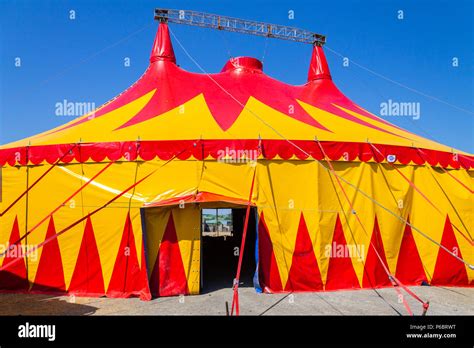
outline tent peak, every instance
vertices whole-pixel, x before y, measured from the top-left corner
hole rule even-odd
[[[154,42],[150,58],[150,63],[157,61],[168,61],[176,63],[176,60],[174,52],[169,33],[169,29],[167,23],[162,23],[159,24],[156,36]]]
[[[327,79],[332,80],[328,65],[322,46],[314,45],[309,69],[308,74],[308,82],[315,80],[322,79]]]
[[[223,68],[221,72],[225,72],[239,69],[243,69],[250,70],[256,72],[262,72],[263,68],[263,63],[259,60],[252,57],[242,56],[240,57],[234,57],[229,59]]]

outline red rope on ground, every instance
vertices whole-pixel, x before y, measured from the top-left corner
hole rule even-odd
[[[412,316],[414,315],[408,303],[404,298],[403,294],[399,288],[395,285],[394,284],[394,289],[395,289],[399,297],[399,299],[402,299],[402,302],[409,315]],[[393,281],[392,284],[393,286]]]
[[[76,144],[75,144],[67,151],[52,165],[30,186],[18,197],[2,212],[0,213],[0,217],[4,215],[7,212],[24,196],[40,181],[55,167],[64,159],[66,155],[70,154],[70,152],[78,145]]]

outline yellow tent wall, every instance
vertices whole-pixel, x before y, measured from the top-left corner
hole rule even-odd
[[[149,282],[162,240],[172,215],[182,264],[185,272],[187,293],[199,292],[199,251],[200,213],[196,205],[186,205],[185,209],[175,208],[144,208],[146,229],[145,244],[140,210],[145,204],[204,191],[247,200],[253,175],[256,169],[255,187],[252,202],[257,206],[259,215],[259,271],[261,285],[266,291],[308,290],[297,270],[309,268],[320,275],[321,284],[312,290],[343,288],[348,284],[337,282],[337,273],[329,271],[352,265],[356,280],[349,287],[385,286],[387,279],[377,279],[370,240],[381,241],[378,246],[385,256],[388,267],[393,274],[397,273],[408,283],[417,283],[420,275],[406,275],[406,265],[418,261],[399,257],[408,226],[347,184],[342,183],[363,226],[357,222],[333,176],[323,167],[325,162],[290,160],[260,160],[256,163],[231,164],[213,160],[169,160],[115,162],[89,183],[90,178],[106,167],[108,163],[57,165],[21,199],[1,217],[0,244],[15,243],[15,225],[20,237],[31,231],[20,243],[34,248],[49,237],[53,238],[28,256],[10,266],[10,272],[21,277],[27,274],[19,265],[28,270],[28,286],[22,289],[40,292],[45,289],[81,294],[117,296],[150,296]],[[472,194],[460,186],[453,178],[472,186],[472,173],[465,170],[448,170],[451,175],[428,166],[397,166],[399,170],[427,195],[433,206],[388,164],[345,162],[334,162],[336,173],[426,234],[434,243],[416,231],[410,231],[427,283],[452,285],[469,285],[474,277],[473,271],[441,249],[436,243],[443,244],[469,263],[474,263],[471,243],[466,239],[473,225]],[[26,167],[3,167],[3,199],[0,210],[4,210],[26,189]],[[345,255],[351,263],[341,263],[333,249],[340,247],[340,235],[336,236],[338,221],[346,244],[355,248],[358,254]],[[81,249],[90,250],[95,244],[100,263],[92,266],[81,255]],[[30,185],[48,169],[49,165],[29,166],[28,173]],[[95,213],[57,237],[57,247],[53,248],[55,235],[97,209]],[[107,206],[100,208],[142,178],[146,179]],[[60,255],[61,265],[50,265]],[[2,257],[3,267],[13,259]],[[375,272],[364,281],[364,273],[371,271]],[[87,274],[77,268],[89,265]],[[8,290],[8,281],[0,286]],[[50,218],[49,213],[60,207]],[[89,277],[94,282],[84,283]]]

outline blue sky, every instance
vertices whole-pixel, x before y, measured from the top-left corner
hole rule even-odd
[[[26,137],[70,121],[71,116],[55,116],[55,104],[64,101],[94,103],[98,106],[120,93],[137,79],[146,68],[157,24],[153,19],[154,7],[189,9],[299,27],[327,35],[329,48],[374,71],[407,86],[456,106],[448,106],[384,80],[353,64],[344,67],[341,57],[326,51],[334,82],[348,97],[371,112],[380,114],[380,104],[389,100],[420,103],[420,117],[417,121],[409,117],[388,117],[389,121],[418,134],[469,152],[474,153],[474,53],[473,2],[469,0],[443,1],[436,0],[298,1],[164,1],[10,1],[0,0],[0,144]],[[249,55],[264,60],[264,71],[271,76],[291,84],[303,84],[306,79],[311,50],[309,45],[186,26],[170,25],[173,31],[187,49],[208,72],[218,72],[230,56]],[[191,71],[199,71],[175,43],[175,52],[180,66]],[[75,10],[76,19],[69,19],[70,10]],[[123,66],[125,58],[130,58],[130,67]],[[21,67],[15,67],[16,58],[21,58]],[[290,10],[294,11],[294,19],[287,18]],[[458,67],[453,66],[453,57],[458,59]],[[398,19],[400,9],[404,18]]]

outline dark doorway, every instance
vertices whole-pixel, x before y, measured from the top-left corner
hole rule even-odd
[[[220,209],[203,209],[202,219],[201,246],[202,253],[201,260],[201,265],[202,293],[213,291],[218,289],[231,287],[236,274],[244,224],[246,211],[246,208]],[[253,278],[256,267],[255,258],[256,228],[256,209],[252,207],[250,211],[246,240],[242,264],[240,280],[240,287],[253,287]],[[231,224],[230,230],[222,227],[218,220],[227,220],[227,225]],[[212,218],[212,210],[216,211],[216,219]],[[220,231],[213,231],[218,224]]]

